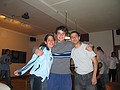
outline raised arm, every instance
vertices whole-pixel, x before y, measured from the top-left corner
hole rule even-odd
[[[17,76],[22,75],[28,71],[33,65],[34,65],[35,61],[40,57],[35,54],[34,53],[31,59],[24,67],[20,69],[15,71],[14,74]]]
[[[88,44],[86,48],[86,50],[91,51],[93,51],[94,46],[92,44]]]

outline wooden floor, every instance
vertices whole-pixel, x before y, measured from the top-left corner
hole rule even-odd
[[[16,80],[11,80],[11,84],[12,83],[14,89],[12,90],[30,90],[29,86],[30,86],[28,82],[26,81],[28,80],[22,79],[14,79]]]
[[[30,90],[29,76],[24,76],[26,77],[17,77],[11,78],[11,83],[13,87],[13,90]],[[4,83],[5,83],[5,80],[1,81]]]
[[[30,83],[29,79],[30,81],[29,76],[19,76],[21,77],[17,77],[11,78],[11,82],[13,87],[13,90],[30,90]],[[120,90],[120,86],[120,82],[117,82],[117,88],[118,89],[109,89],[112,90]],[[113,83],[113,86],[112,83],[110,83],[109,87],[116,87]],[[3,80],[3,83],[5,83],[5,80]],[[97,90],[102,90],[100,88]],[[73,82],[73,86],[74,88],[74,84]],[[74,89],[75,88],[71,89],[74,90]],[[72,79],[74,78],[73,76]],[[117,81],[119,81],[118,79]],[[107,90],[109,90],[108,88]],[[118,87],[119,86],[119,89]],[[119,84],[119,85],[118,85],[118,84]]]

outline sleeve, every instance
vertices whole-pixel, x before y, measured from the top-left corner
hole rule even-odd
[[[35,63],[36,60],[40,57],[42,56],[38,56],[34,53],[32,57],[28,63],[21,69],[17,70],[18,74],[22,75],[28,71]],[[39,47],[39,49],[43,50],[45,47]]]
[[[36,60],[39,56],[38,56],[35,54],[33,54],[33,55],[29,62],[22,68],[18,70],[17,69],[18,74],[22,75],[28,71],[34,64]]]
[[[91,59],[97,55],[93,52],[95,51],[87,51],[89,58]]]
[[[85,46],[84,50],[86,51],[89,58],[91,59],[96,56],[95,52],[93,51],[94,50],[90,51],[86,49],[87,48],[87,44],[85,44]]]

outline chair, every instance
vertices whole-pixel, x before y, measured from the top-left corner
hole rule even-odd
[[[10,89],[7,85],[0,82],[0,90],[10,90]]]

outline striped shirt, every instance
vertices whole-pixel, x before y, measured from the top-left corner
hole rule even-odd
[[[51,69],[51,73],[60,74],[70,74],[71,73],[69,68],[70,66],[70,61],[71,51],[74,46],[73,45],[70,41],[64,41],[60,42],[57,42],[55,46],[54,46],[52,50],[54,61]]]

